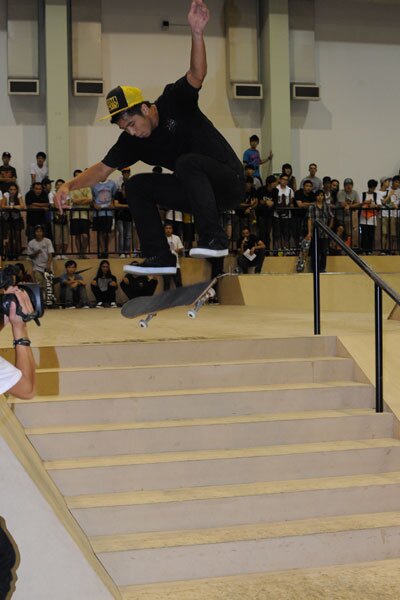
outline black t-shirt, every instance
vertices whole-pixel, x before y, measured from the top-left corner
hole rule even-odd
[[[126,208],[122,209],[117,209],[115,212],[115,219],[128,222],[133,220],[132,219],[131,214],[129,208]],[[115,200],[122,204],[127,204],[127,200],[126,198],[121,191],[117,191],[115,195]]]
[[[250,234],[246,241],[244,243],[243,247],[243,251],[245,251],[252,248],[257,244],[259,240],[258,239],[255,235],[251,234]],[[243,237],[240,237],[237,242],[237,247],[240,248],[242,247],[242,243],[244,239]]]
[[[231,147],[210,121],[200,110],[198,106],[199,90],[190,85],[185,75],[174,83],[167,85],[162,94],[155,102],[159,117],[159,123],[148,138],[138,138],[123,131],[116,143],[109,151],[102,161],[106,165],[112,168],[121,169],[129,166],[140,160],[150,165],[159,165],[174,171],[177,159],[183,154],[192,153],[208,156],[229,167],[240,176],[244,177],[242,164]]]
[[[17,178],[17,176],[16,169],[10,165],[6,166],[1,164],[0,169],[0,173],[4,174],[5,177],[10,178]],[[10,182],[5,182],[0,178],[0,191],[3,193],[7,192],[9,188],[10,184]]]
[[[258,200],[258,205],[256,208],[256,213],[261,216],[268,217],[272,218],[273,214],[274,206],[277,201],[278,197],[278,192],[276,188],[271,189],[273,190],[268,190],[266,185],[260,187],[257,191],[256,195]],[[270,200],[275,204],[271,207],[267,206],[265,203],[266,200]]]
[[[294,199],[294,206],[298,206],[296,201],[315,203],[315,194],[311,191],[310,195],[305,195],[303,187],[295,192]],[[308,208],[298,208],[292,212],[293,217],[304,218],[307,214]]]
[[[31,208],[33,209],[27,211],[27,225],[34,226],[39,224],[44,225],[46,222],[47,211],[36,208]],[[35,203],[39,203],[48,204],[49,200],[47,195],[44,191],[39,197],[34,194],[35,193],[31,190],[26,194],[25,199],[26,207],[29,209],[31,205]]]

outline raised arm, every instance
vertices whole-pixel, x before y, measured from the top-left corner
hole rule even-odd
[[[199,89],[202,85],[204,79],[207,73],[207,65],[206,52],[204,40],[204,30],[208,22],[210,17],[208,8],[202,0],[193,0],[188,15],[188,21],[191,29],[192,41],[190,63],[190,68],[186,75],[188,81],[194,88]]]

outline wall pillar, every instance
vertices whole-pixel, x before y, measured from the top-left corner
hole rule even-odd
[[[262,155],[265,156],[271,148],[274,155],[272,167],[273,172],[279,172],[282,164],[291,161],[291,122],[290,99],[290,71],[289,48],[289,27],[288,0],[260,0],[260,43],[261,65],[261,78],[264,88],[264,97],[261,114]]]
[[[47,153],[48,157],[49,173],[53,179],[62,178],[67,180],[71,178],[69,159],[69,84],[68,47],[68,0],[45,0],[45,38],[46,94]]]

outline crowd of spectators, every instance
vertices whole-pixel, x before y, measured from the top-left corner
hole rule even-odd
[[[400,175],[386,176],[366,182],[365,191],[358,193],[350,177],[341,182],[328,174],[320,179],[317,163],[310,163],[307,174],[297,180],[289,163],[283,164],[279,173],[270,174],[263,181],[259,166],[272,163],[273,153],[262,159],[257,147],[260,140],[254,134],[250,139],[250,147],[244,152],[243,159],[246,182],[246,194],[238,208],[220,215],[230,241],[230,250],[240,256],[239,267],[245,271],[248,266],[248,241],[243,253],[243,238],[256,239],[257,258],[270,255],[297,255],[301,244],[308,234],[308,224],[314,213],[311,208],[316,203],[316,194],[321,190],[332,214],[330,225],[348,244],[361,253],[397,253],[400,249]],[[35,238],[35,228],[40,224],[44,232],[43,237],[52,243],[52,258],[66,260],[73,256],[84,260],[88,255],[106,259],[112,254],[124,258],[140,255],[140,246],[126,199],[125,185],[131,175],[130,168],[121,170],[119,181],[111,179],[98,183],[95,187],[71,191],[66,212],[62,214],[55,208],[54,195],[64,179],[51,180],[48,175],[46,153],[38,152],[30,170],[31,187],[23,194],[19,187],[16,169],[11,165],[11,154],[3,151],[0,169],[0,252],[5,259],[14,260],[32,252],[29,245]],[[172,251],[181,256],[196,243],[195,226],[192,215],[176,211],[164,211],[159,209],[167,227],[166,234]],[[330,243],[328,250],[331,254],[341,253],[341,249]],[[182,285],[179,269],[174,284]],[[164,283],[167,290],[172,282],[167,277]],[[160,167],[154,167],[155,174],[163,171]],[[244,235],[244,228],[248,229],[248,235]],[[252,266],[258,267],[252,258]],[[74,176],[82,171],[76,169]]]

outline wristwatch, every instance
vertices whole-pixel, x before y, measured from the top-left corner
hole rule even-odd
[[[26,346],[30,346],[31,345],[31,341],[27,338],[18,338],[20,339],[15,339],[13,340],[13,344],[14,348],[18,345]]]

